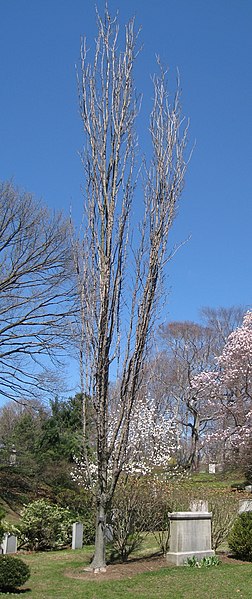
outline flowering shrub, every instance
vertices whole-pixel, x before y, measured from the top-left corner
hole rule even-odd
[[[153,533],[160,550],[164,555],[168,551],[169,541],[169,520],[168,513],[173,510],[172,485],[155,476],[140,476],[124,475],[119,481],[114,497],[110,513],[110,523],[113,531],[112,552],[112,557],[119,557],[125,562],[131,553],[140,547],[143,537],[149,532]]]
[[[20,523],[18,529],[18,534],[21,546],[24,546],[28,549],[38,551],[50,549],[57,549],[63,547],[71,542],[73,517],[68,508],[65,509],[56,505],[52,505],[47,501],[43,499],[32,502],[22,510]]]
[[[96,522],[95,505],[93,493],[88,490],[78,486],[78,489],[65,489],[57,494],[57,505],[61,505],[62,507],[71,506],[71,511],[74,515],[75,521],[82,522],[83,526],[83,544],[87,545],[89,544],[93,544],[95,539],[95,524]]]
[[[126,561],[132,552],[140,548],[143,539],[143,535],[148,527],[146,519],[148,518],[146,507],[146,497],[142,483],[143,477],[141,479],[130,476],[128,477],[122,477],[119,481],[114,496],[113,501],[109,515],[109,523],[113,532],[113,538],[111,544],[111,550],[110,559],[120,558],[122,561]]]
[[[209,491],[207,496],[209,511],[212,512],[212,548],[215,550],[227,539],[236,517],[237,516],[238,504],[237,498],[227,494],[226,490],[214,491]]]

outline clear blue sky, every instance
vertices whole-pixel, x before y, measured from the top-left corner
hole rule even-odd
[[[173,240],[179,242],[191,235],[191,239],[177,254],[169,270],[168,286],[172,288],[166,308],[166,318],[170,320],[197,320],[200,307],[208,305],[213,307],[236,305],[252,306],[251,256],[252,126],[252,4],[251,0],[110,0],[109,5],[112,14],[118,7],[122,26],[134,14],[137,25],[142,27],[141,38],[143,49],[136,65],[135,79],[138,90],[145,95],[142,114],[143,128],[147,126],[146,111],[152,92],[150,75],[155,69],[155,53],[159,54],[164,64],[168,64],[172,73],[179,67],[183,92],[182,100],[184,112],[191,120],[190,134],[191,144],[196,138],[196,146],[187,176],[185,189],[173,234]],[[80,36],[86,33],[90,46],[96,33],[94,0],[0,0],[0,83],[0,179],[14,178],[16,184],[30,191],[56,209],[61,208],[68,214],[70,203],[76,216],[82,201],[80,188],[84,181],[78,154],[82,144],[81,122],[78,113],[75,66],[79,59]],[[98,8],[103,12],[103,2],[97,1]]]

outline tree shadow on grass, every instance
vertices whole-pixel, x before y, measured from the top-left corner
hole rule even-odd
[[[146,555],[142,555],[138,556],[132,555],[128,556],[127,560],[123,561],[120,556],[113,557],[109,556],[107,561],[107,565],[114,565],[118,564],[120,565],[138,562],[139,563],[143,562],[152,561],[155,559],[162,558],[163,556],[162,552],[158,551],[156,551]]]

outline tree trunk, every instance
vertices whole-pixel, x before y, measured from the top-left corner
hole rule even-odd
[[[106,560],[105,556],[106,540],[105,536],[106,522],[106,512],[104,503],[101,499],[97,506],[96,532],[95,541],[95,553],[90,567],[92,571],[96,573],[106,571]]]
[[[198,467],[199,463],[198,442],[199,444],[199,429],[200,423],[199,414],[195,411],[197,410],[193,409],[193,414],[194,420],[192,424],[191,422],[191,443],[190,454],[187,461],[188,466],[191,471],[196,471]]]

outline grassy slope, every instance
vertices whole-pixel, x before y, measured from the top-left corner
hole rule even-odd
[[[15,526],[19,520],[19,510],[17,509],[13,509],[9,506],[7,502],[0,497],[0,507],[4,510],[5,514],[5,518],[3,518]]]
[[[236,473],[225,474],[219,473],[214,475],[210,475],[207,473],[203,473],[195,474],[187,479],[187,478],[179,483],[180,487],[184,485],[188,488],[196,490],[213,489],[226,489],[230,493],[232,484],[241,484],[243,481],[243,475],[240,472]],[[10,515],[10,520],[17,520],[21,508],[23,503],[27,504],[30,501],[34,500],[35,494],[18,488],[18,482],[14,486],[12,485],[9,495],[5,493],[1,493],[1,485],[3,489],[4,482],[0,480],[0,504],[6,511],[6,518],[9,519],[8,515]],[[50,489],[43,488],[43,496],[46,496],[48,490],[50,496]]]
[[[191,486],[198,488],[219,489],[226,489],[230,491],[232,485],[241,485],[244,481],[244,475],[238,471],[239,472],[209,474],[207,473],[196,473],[190,478],[190,482]]]

